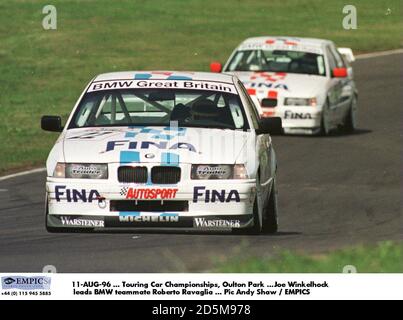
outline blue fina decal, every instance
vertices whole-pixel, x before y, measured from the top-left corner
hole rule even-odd
[[[140,212],[126,211],[121,211],[120,213],[119,211],[119,216],[140,216],[141,214]]]
[[[120,154],[120,163],[141,162],[140,161],[140,153],[137,151],[121,151]]]
[[[166,79],[169,80],[192,80],[192,78],[187,76],[173,75],[170,76]]]
[[[136,136],[138,134],[135,132],[126,132],[125,134],[125,138],[132,138]]]
[[[165,134],[157,134],[159,135],[155,135],[150,138],[156,139],[165,140],[170,140],[174,138],[176,136]]]
[[[144,128],[140,130],[140,133],[145,133],[156,134],[160,134],[161,132],[161,130],[158,130],[150,128]]]
[[[168,131],[169,134],[175,134],[177,136],[184,136],[186,132],[186,128],[181,127],[177,127],[173,126],[171,127],[167,127],[163,128],[163,130]]]
[[[179,164],[179,155],[174,153],[167,153],[163,152],[162,154],[161,152],[161,165],[173,165],[178,166]]]
[[[137,73],[139,74],[135,74],[134,77],[135,80],[147,80],[151,78],[153,76],[149,73]]]

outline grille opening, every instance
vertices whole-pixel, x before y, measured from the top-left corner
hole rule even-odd
[[[156,166],[151,169],[151,179],[152,183],[159,184],[175,184],[179,182],[181,177],[181,170],[179,167],[167,166]]]
[[[277,99],[268,98],[264,98],[263,100],[262,98],[261,106],[264,107],[276,107],[277,105]]]
[[[119,182],[132,183],[146,183],[148,178],[148,176],[147,167],[142,167],[122,166],[118,168],[118,180]]]
[[[110,211],[122,211],[135,212],[139,211],[146,212],[187,212],[189,208],[188,201],[172,200],[152,200],[148,201],[144,200],[137,200],[137,205],[135,200],[110,200]]]

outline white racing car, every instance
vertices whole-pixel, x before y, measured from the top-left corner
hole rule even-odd
[[[219,62],[212,62],[210,68],[212,72],[221,72],[237,75],[244,84],[250,95],[255,96],[260,103],[260,110],[264,117],[282,117],[283,133],[312,134],[320,134],[327,135],[330,130],[341,127],[350,132],[354,130],[356,125],[357,97],[358,93],[353,78],[353,72],[350,63],[355,60],[350,48],[341,48],[337,49],[332,41],[319,39],[280,37],[267,37],[247,38],[232,54],[223,68]]]
[[[271,233],[277,231],[276,159],[270,135],[281,131],[281,118],[260,118],[246,90],[236,76],[221,74],[165,72],[120,72],[99,75],[89,83],[73,110],[63,129],[59,116],[42,116],[41,129],[62,132],[47,159],[46,206],[46,227],[49,232],[80,231],[151,227],[165,228],[230,229],[236,231],[266,232]]]

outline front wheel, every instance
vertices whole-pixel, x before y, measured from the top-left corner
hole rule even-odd
[[[277,192],[276,182],[274,179],[273,182],[267,207],[264,209],[263,214],[262,233],[267,234],[272,234],[277,232],[278,230],[278,208],[277,201],[278,197]]]
[[[261,233],[262,233],[262,228],[263,228],[259,214],[259,210],[263,203],[261,196],[261,192],[262,192],[260,184],[259,174],[258,172],[256,179],[256,195],[254,200],[253,209],[253,224],[251,227],[236,229],[237,228],[232,229],[232,233],[234,234],[241,235],[257,235]]]

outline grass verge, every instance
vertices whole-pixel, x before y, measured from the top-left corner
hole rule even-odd
[[[284,251],[272,258],[249,257],[245,258],[240,256],[233,257],[224,261],[217,261],[213,272],[236,273],[342,273],[344,267],[349,265],[354,266],[359,273],[403,273],[403,244],[386,241],[373,246],[360,246],[339,250],[326,254],[313,256],[311,255],[303,255],[288,251]]]
[[[356,6],[358,15],[358,30],[344,30],[342,26],[344,1],[338,0],[247,0],[218,1],[212,0],[145,0],[99,1],[55,0],[51,3],[57,7],[57,30],[46,31],[42,27],[42,8],[49,2],[38,0],[1,1],[0,47],[0,174],[25,167],[43,165],[49,151],[56,138],[56,134],[42,132],[38,126],[42,114],[57,114],[66,119],[81,91],[89,80],[98,73],[122,70],[161,69],[194,70],[207,70],[211,59],[225,61],[233,49],[246,37],[261,35],[283,35],[319,37],[332,39],[341,46],[348,46],[359,52],[392,49],[402,47],[401,33],[402,25],[400,0],[353,0],[348,3]]]

